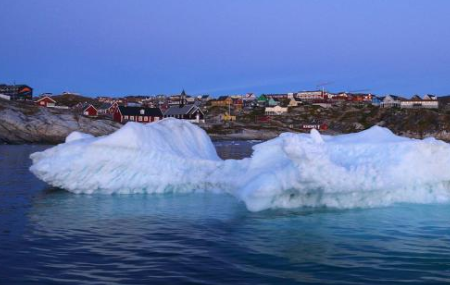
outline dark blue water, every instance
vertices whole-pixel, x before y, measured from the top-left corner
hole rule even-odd
[[[410,284],[450,282],[450,205],[398,205],[384,208],[345,210],[308,209],[269,211],[254,213],[248,212],[242,203],[227,195],[209,194],[121,195],[76,195],[47,186],[28,173],[29,153],[46,148],[42,146],[0,146],[0,284],[247,284]],[[223,157],[238,157],[251,154],[248,143],[218,143],[218,149]]]

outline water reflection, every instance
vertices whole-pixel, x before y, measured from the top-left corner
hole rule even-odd
[[[423,282],[450,282],[450,205],[397,205],[393,207],[373,209],[360,209],[341,211],[325,209],[274,210],[255,213],[248,212],[243,204],[232,197],[224,194],[197,193],[193,194],[77,195],[55,188],[50,188],[25,171],[29,165],[28,155],[33,149],[11,148],[6,152],[0,148],[0,163],[4,169],[6,164],[19,171],[2,172],[0,199],[0,283],[77,284],[83,283],[104,284],[190,284],[276,284],[310,283],[325,284],[333,283],[346,284],[384,284]],[[229,157],[238,152],[235,145],[228,154],[221,154]],[[241,147],[248,152],[249,146]]]
[[[448,278],[450,268],[449,207],[444,205],[425,206],[403,205],[387,208],[339,211],[303,209],[292,211],[285,210],[256,213],[248,212],[243,205],[230,196],[213,194],[121,195],[75,195],[56,189],[48,189],[35,199],[29,217],[33,224],[33,231],[27,238],[37,240],[51,241],[52,251],[43,251],[42,261],[59,254],[74,256],[81,253],[92,258],[70,269],[78,272],[82,266],[87,278],[96,278],[108,271],[113,270],[113,276],[126,281],[131,271],[144,276],[165,276],[181,283],[191,279],[200,281],[208,273],[215,279],[227,272],[230,281],[246,276],[252,280],[293,281],[326,283],[345,278],[351,274],[353,281],[366,283],[372,281],[389,283],[396,275],[409,282],[428,276]],[[98,270],[97,266],[104,267],[106,271]]]

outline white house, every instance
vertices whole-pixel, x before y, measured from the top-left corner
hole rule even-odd
[[[428,95],[424,96],[424,99],[421,99],[417,94],[410,99],[401,102],[400,107],[403,108],[423,108],[436,109],[439,107],[439,103],[436,96],[430,95]]]
[[[428,95],[425,95],[423,99],[426,100],[436,100],[436,101],[438,100],[437,96],[430,94],[426,94]]]
[[[287,107],[275,106],[273,107],[266,107],[265,110],[265,114],[268,115],[280,115],[288,112],[288,108]]]
[[[325,92],[318,90],[320,91],[304,91],[298,92],[295,97],[303,101],[312,101],[323,100],[327,98],[327,97],[325,94]]]
[[[380,108],[400,107],[402,101],[405,101],[406,99],[402,97],[393,95],[387,95],[380,104]]]
[[[291,97],[293,98],[290,98],[288,105],[288,107],[296,107],[298,106],[298,102],[299,101],[295,100],[295,98]]]

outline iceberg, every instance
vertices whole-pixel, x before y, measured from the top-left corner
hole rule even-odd
[[[254,145],[252,157],[239,160],[223,160],[217,155],[214,145],[205,131],[189,122],[169,118],[150,124],[128,123],[111,135],[96,138],[82,133],[73,133],[68,136],[65,143],[31,155],[32,163],[30,170],[40,179],[53,186],[62,188],[75,193],[102,193],[109,194],[203,192],[227,193],[244,202],[250,212],[278,208],[317,207],[347,208],[385,206],[395,203],[441,203],[450,201],[450,144],[431,138],[420,140],[396,136],[388,129],[376,126],[358,133],[333,136],[326,136],[313,129],[310,134],[285,133],[274,139]]]

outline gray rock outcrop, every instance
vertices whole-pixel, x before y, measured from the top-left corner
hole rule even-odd
[[[0,142],[13,144],[30,143],[46,143],[51,144],[60,143],[64,141],[67,135],[74,131],[78,131],[91,134],[95,136],[105,135],[113,132],[118,129],[121,125],[110,120],[88,118],[77,114],[69,110],[60,110],[41,107],[14,102],[0,100]]]

